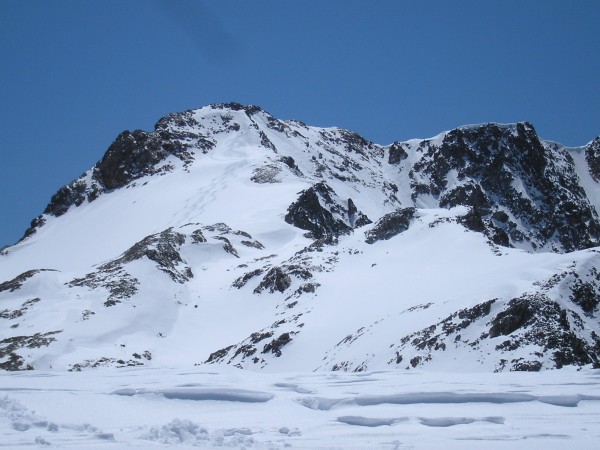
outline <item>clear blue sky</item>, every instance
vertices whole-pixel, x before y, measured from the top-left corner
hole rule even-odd
[[[59,187],[71,181],[98,161],[117,134],[125,129],[151,129],[158,119],[168,113],[228,101],[257,104],[281,119],[298,118],[312,125],[345,127],[381,144],[417,137],[427,137],[467,123],[532,121],[542,137],[573,146],[585,144],[600,133],[600,1],[517,1],[337,0],[257,1],[115,0],[0,0],[0,212],[0,246],[15,242]]]

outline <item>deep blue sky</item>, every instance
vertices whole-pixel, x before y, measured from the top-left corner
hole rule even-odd
[[[345,127],[381,144],[430,135],[467,123],[531,121],[542,137],[573,146],[585,144],[600,133],[600,1],[496,1],[304,0],[300,1],[70,0],[0,0],[0,212],[0,246],[15,242],[59,187],[71,181],[98,161],[115,137],[124,129],[151,129],[158,119],[168,113],[228,101],[256,104],[282,119],[298,118],[312,125]]]

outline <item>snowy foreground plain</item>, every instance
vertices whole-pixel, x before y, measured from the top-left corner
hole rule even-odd
[[[230,447],[267,449],[292,448],[350,449],[371,448],[434,448],[455,449],[504,448],[597,448],[600,437],[600,371],[588,369],[567,369],[537,373],[444,373],[387,371],[355,374],[343,373],[260,373],[216,366],[217,371],[207,371],[205,367],[197,370],[130,368],[117,369],[111,368],[75,373],[33,371],[0,374],[0,447],[9,448],[55,447],[85,449]]]

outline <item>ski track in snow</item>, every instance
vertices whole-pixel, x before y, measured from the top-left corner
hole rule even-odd
[[[192,222],[198,219],[204,212],[206,207],[217,200],[218,193],[225,190],[228,186],[227,179],[234,179],[237,171],[247,165],[246,160],[242,160],[229,165],[220,173],[216,176],[212,178],[210,182],[205,186],[198,189],[192,198],[187,199],[181,211],[173,217],[173,223],[183,223]],[[180,213],[183,217],[179,218]]]
[[[215,372],[174,369],[107,369],[78,373],[33,372],[0,373],[0,448],[38,448],[42,447],[119,449],[124,448],[253,448],[264,449],[295,448],[344,449],[375,448],[507,448],[561,448],[567,443],[581,448],[595,448],[600,435],[600,375],[591,369],[538,373],[465,374],[438,374],[423,372],[401,373],[390,371],[357,374],[327,373],[286,373],[268,374],[220,368]]]

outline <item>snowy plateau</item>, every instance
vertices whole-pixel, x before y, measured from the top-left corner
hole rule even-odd
[[[126,131],[119,135],[94,167],[58,191],[17,244],[0,250],[0,448],[332,448],[341,449],[386,448],[597,448],[600,434],[600,137],[577,149],[540,139],[531,123],[469,125],[428,138],[378,145],[344,129],[311,127],[297,120],[281,121],[258,107],[229,103],[169,115],[158,121],[153,132]]]

